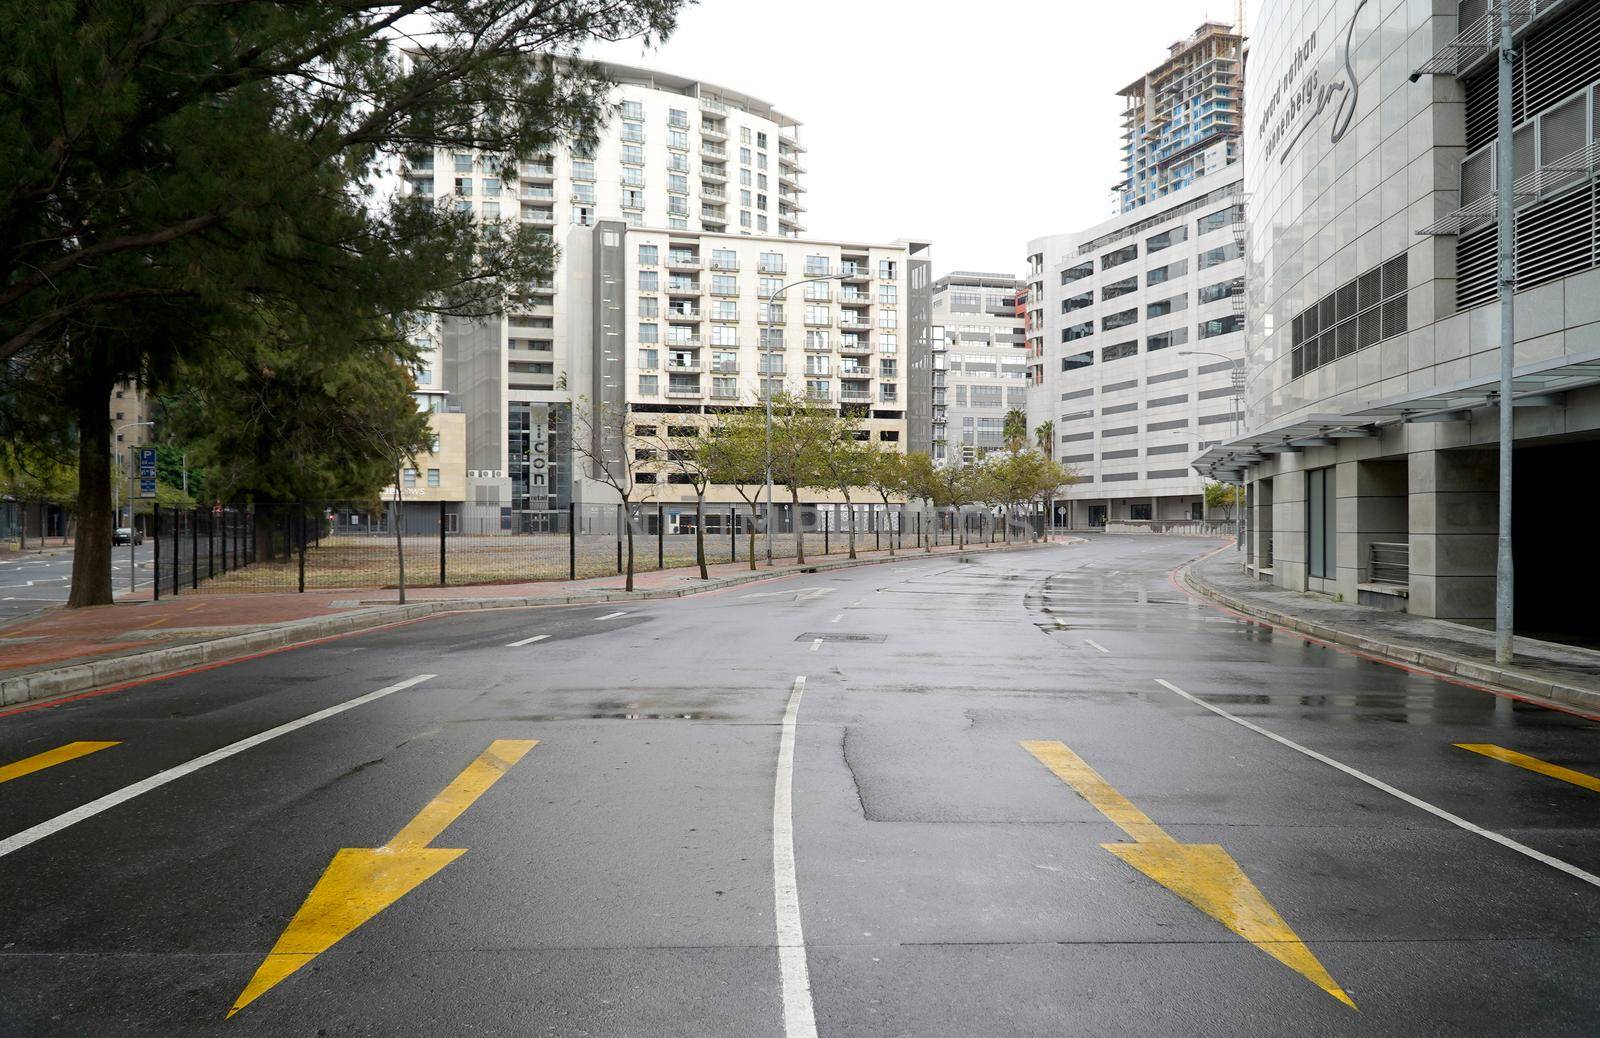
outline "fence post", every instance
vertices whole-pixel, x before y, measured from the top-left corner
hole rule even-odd
[[[916,513],[916,547],[921,547],[921,513],[920,510]]]
[[[619,576],[623,573],[623,550],[622,546],[623,536],[623,523],[626,519],[623,506],[620,502],[617,506],[616,543],[616,571]]]
[[[198,509],[191,509],[191,590],[198,590]]]
[[[160,559],[160,549],[161,545],[160,532],[160,504],[153,504],[151,527],[153,546],[153,578],[152,583],[154,599],[158,601],[160,597],[160,582],[161,578]]]
[[[664,569],[664,508],[663,504],[658,502],[658,511],[657,515],[658,523],[658,560],[657,567],[658,571]]]
[[[306,524],[307,520],[306,511],[303,504],[299,511],[298,561],[298,593],[305,593],[306,540]]]
[[[568,510],[569,542],[569,580],[576,580],[576,507],[575,502],[569,502]]]
[[[446,587],[446,503],[442,499],[439,504],[439,587]]]
[[[215,515],[213,509],[207,508],[208,556],[208,579],[215,578],[215,545],[214,541],[215,529]]]
[[[180,563],[181,553],[180,510],[174,507],[172,511],[172,584],[172,592],[175,598],[180,592]],[[159,571],[157,576],[159,580]]]
[[[830,506],[827,511],[821,512],[824,538],[824,548],[823,555],[825,556],[830,553],[829,536],[831,521],[832,510]]]
[[[737,538],[738,538],[735,506],[730,503],[729,510],[730,554],[730,563],[737,562]]]

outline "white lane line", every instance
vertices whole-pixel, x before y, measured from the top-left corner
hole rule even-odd
[[[840,622],[843,618],[844,614],[840,613],[833,617],[830,621],[830,623],[836,623]]]
[[[596,622],[614,619],[626,616],[627,612],[620,611],[611,613],[594,618]]]
[[[1480,836],[1595,886],[1600,886],[1600,877],[1566,862],[1543,853],[1491,830],[1486,829],[1443,809],[1409,794],[1367,774],[1270,731],[1203,700],[1162,679],[1155,679],[1158,684],[1194,703],[1220,716],[1348,775],[1465,830]]]
[[[512,643],[508,643],[506,647],[520,647],[535,643],[546,639],[551,636],[547,634],[539,634]]]
[[[817,638],[812,641],[809,651],[814,652],[818,651],[823,642],[823,638]]]
[[[1085,638],[1084,641],[1098,649],[1109,657],[1112,651],[1092,638]]]
[[[44,838],[162,786],[281,736],[432,679],[436,675],[422,674],[326,708],[233,743],[165,770],[17,833],[0,841],[0,857],[6,856]]]
[[[780,959],[785,1038],[816,1038],[817,1034],[798,896],[793,835],[792,802],[792,778],[797,716],[806,678],[798,675],[793,684],[782,723],[773,805],[773,862],[777,945]]]

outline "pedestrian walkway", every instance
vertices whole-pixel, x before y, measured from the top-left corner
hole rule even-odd
[[[1396,661],[1585,708],[1600,711],[1600,652],[1525,638],[1516,638],[1514,662],[1508,666],[1494,663],[1494,632],[1462,624],[1335,601],[1329,597],[1292,591],[1259,581],[1242,572],[1231,545],[1188,566],[1183,577],[1194,591],[1238,611],[1296,631]]]
[[[463,608],[602,602],[626,596],[624,576],[614,574],[598,578],[506,584],[408,588],[406,611],[398,610],[399,596],[396,589],[352,589],[306,593],[262,593],[250,594],[182,593],[152,602],[148,589],[120,597],[117,605],[74,610],[52,609],[0,627],[0,679],[10,679],[183,646],[191,646],[254,633],[293,628],[295,641],[413,619],[459,602]],[[708,566],[709,580],[701,580],[695,566],[634,574],[634,595],[643,598],[672,597],[747,582],[851,564],[848,559],[832,555],[801,566],[786,560],[751,571],[747,562]],[[899,550],[895,558],[923,558],[1023,546],[1003,545]],[[889,551],[859,551],[860,563],[890,561]]]

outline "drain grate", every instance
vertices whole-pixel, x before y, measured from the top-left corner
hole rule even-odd
[[[800,635],[794,640],[798,642],[806,642],[819,640],[831,643],[846,642],[869,643],[883,643],[887,636],[880,634],[841,633],[808,632]]]

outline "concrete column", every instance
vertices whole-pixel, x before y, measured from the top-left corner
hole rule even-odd
[[[1410,570],[1409,611],[1419,615],[1451,619],[1482,619],[1494,616],[1498,462],[1492,450],[1423,450],[1408,455]]]
[[[1307,484],[1305,470],[1292,470],[1281,473],[1273,478],[1271,527],[1274,547],[1274,565],[1273,584],[1296,591],[1307,591],[1306,522]]]
[[[1249,553],[1252,564],[1257,567],[1258,575],[1263,568],[1271,569],[1271,542],[1274,535],[1273,517],[1274,501],[1274,477],[1263,477],[1252,482],[1249,502],[1252,512],[1250,524],[1250,542]]]

